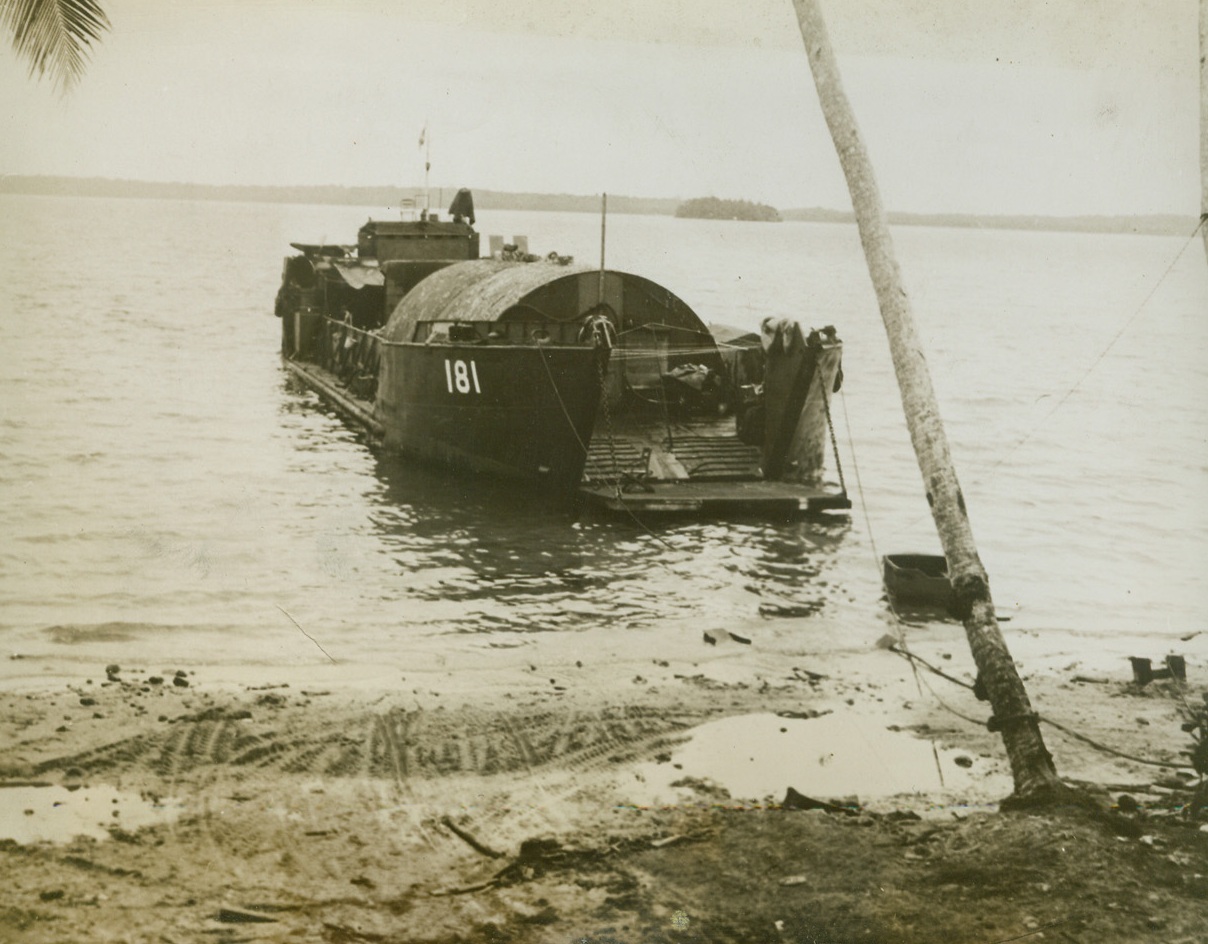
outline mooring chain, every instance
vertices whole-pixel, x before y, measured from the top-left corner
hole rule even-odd
[[[621,477],[617,455],[607,385],[607,379],[603,359],[597,353],[596,362],[598,376],[600,381],[601,403],[603,409],[616,495],[620,499],[622,494]],[[612,346],[606,328],[601,328],[598,322],[594,325],[595,340],[597,347],[603,345],[611,350]]]
[[[841,490],[846,498],[847,493],[837,440],[829,405],[829,397],[827,393],[825,379],[821,371],[818,372],[819,383],[827,424]]]
[[[611,413],[609,408],[606,387],[606,377],[602,359],[597,356],[597,375],[600,381],[602,398],[617,497],[621,499],[621,475],[615,449],[615,439],[613,435]],[[586,458],[590,459],[590,444],[583,441],[578,432],[564,402],[546,356],[545,350],[540,342],[535,342],[535,347],[551,384],[554,395],[574,437],[583,451]],[[608,334],[603,332],[603,341],[600,340],[600,329],[597,325],[593,335],[597,344],[612,348]]]
[[[544,367],[555,397],[571,432],[586,456],[589,450],[589,446],[583,442],[566,407],[546,357],[544,349],[538,341],[534,345]]]

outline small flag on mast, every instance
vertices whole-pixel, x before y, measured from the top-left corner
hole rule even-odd
[[[422,149],[425,143],[427,131],[427,124],[426,122],[421,131],[421,133],[419,138],[418,147]]]

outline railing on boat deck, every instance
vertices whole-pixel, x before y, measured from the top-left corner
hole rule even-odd
[[[317,363],[340,379],[352,394],[358,398],[371,401],[375,398],[380,357],[379,338],[375,333],[358,328],[349,323],[325,316],[321,324],[315,352]]]

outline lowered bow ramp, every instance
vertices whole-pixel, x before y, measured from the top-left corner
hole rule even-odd
[[[614,512],[630,512],[635,514],[672,513],[720,516],[729,515],[776,518],[850,509],[851,503],[845,494],[793,483],[756,480],[736,482],[699,482],[690,480],[652,483],[628,490],[607,486],[583,486],[579,491],[589,504]]]
[[[740,399],[736,418],[725,406],[709,415],[675,413],[673,402],[659,402],[658,409],[606,418],[591,444],[580,492],[589,503],[612,511],[635,513],[686,513],[713,516],[785,517],[851,508],[835,450],[835,470],[841,480],[839,489],[824,484],[822,476],[828,446],[834,447],[829,400],[841,383],[841,346],[832,327],[806,334],[794,320],[767,320],[760,336],[744,335],[742,345],[727,344],[737,376],[730,389],[756,393],[750,403]],[[715,326],[713,337],[726,336]],[[759,381],[744,387],[744,380]]]

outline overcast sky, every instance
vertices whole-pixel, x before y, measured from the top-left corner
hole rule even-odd
[[[754,199],[780,206],[850,206],[832,147],[821,118],[790,0],[328,0],[102,0],[112,22],[79,89],[61,100],[48,82],[34,82],[7,48],[0,51],[1,173],[88,176],[208,183],[422,185],[421,128],[429,125],[433,186],[679,197],[711,195]],[[891,210],[1068,213],[1199,212],[1197,0],[823,0],[844,78]]]

